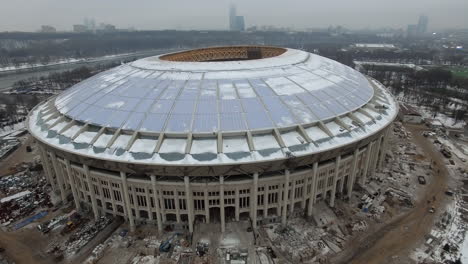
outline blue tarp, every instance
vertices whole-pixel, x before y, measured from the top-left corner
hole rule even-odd
[[[26,219],[21,222],[17,223],[14,227],[14,230],[17,230],[33,222],[46,216],[48,213],[47,211],[43,211],[39,213]]]

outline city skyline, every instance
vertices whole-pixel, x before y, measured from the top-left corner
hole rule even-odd
[[[439,7],[439,2],[434,0],[426,1],[413,1],[409,3],[399,0],[389,3],[378,1],[365,0],[359,5],[342,1],[338,5],[329,3],[314,4],[304,0],[292,0],[288,5],[275,1],[258,0],[254,2],[243,0],[233,2],[223,1],[209,1],[205,3],[195,3],[185,0],[179,0],[172,2],[155,3],[147,0],[143,0],[137,5],[120,0],[114,1],[112,7],[104,2],[93,2],[86,0],[77,7],[57,0],[50,0],[28,3],[29,9],[21,9],[25,0],[2,4],[4,14],[0,19],[0,31],[37,31],[40,25],[50,25],[56,27],[58,31],[70,31],[73,25],[82,23],[84,17],[91,17],[97,21],[112,24],[119,28],[126,28],[133,27],[143,30],[174,29],[187,30],[193,29],[220,30],[229,29],[228,9],[230,4],[236,4],[238,13],[248,18],[245,22],[245,27],[269,25],[279,27],[287,27],[299,30],[341,25],[351,29],[406,28],[408,24],[415,24],[419,15],[424,14],[431,18],[430,30],[435,30],[449,28],[468,28],[468,18],[463,11],[468,10],[468,2],[459,0],[449,0],[443,7]],[[182,4],[185,8],[180,10]]]

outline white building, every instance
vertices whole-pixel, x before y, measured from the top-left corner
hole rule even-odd
[[[338,62],[299,50],[271,47],[240,46],[200,49],[142,59],[101,73],[76,85],[60,95],[44,102],[31,111],[28,121],[30,133],[37,139],[48,180],[63,200],[71,193],[78,209],[91,207],[95,217],[104,214],[123,216],[134,230],[136,223],[154,224],[160,230],[167,225],[186,228],[191,232],[198,221],[219,222],[223,232],[226,221],[237,221],[243,218],[250,218],[254,226],[273,221],[287,223],[288,217],[296,213],[312,214],[312,208],[317,201],[324,200],[334,207],[336,198],[349,196],[357,182],[363,184],[382,164],[392,123],[398,113],[398,107],[390,93],[379,83]]]

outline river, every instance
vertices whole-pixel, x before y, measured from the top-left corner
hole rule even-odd
[[[91,66],[108,63],[115,62],[119,62],[123,60],[129,60],[158,55],[179,50],[177,49],[157,49],[159,50],[154,50],[131,53],[112,56],[107,56],[95,58],[86,61],[66,63],[58,65],[50,65],[29,69],[22,69],[14,71],[0,72],[0,92],[8,90],[12,87],[15,82],[33,77],[37,77],[46,76],[52,73],[61,72],[78,68],[84,66]]]

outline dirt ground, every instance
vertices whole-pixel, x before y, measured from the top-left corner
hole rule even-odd
[[[21,137],[21,146],[17,149],[10,155],[7,158],[0,162],[0,177],[8,175],[15,172],[10,169],[22,162],[29,162],[33,161],[38,154],[36,148],[32,143],[33,139],[28,133],[26,136]],[[27,152],[26,149],[27,146],[31,146],[34,150],[31,152]]]
[[[40,235],[38,231],[33,229],[26,229],[14,233],[8,232],[9,233],[0,230],[0,247],[6,248],[4,254],[10,259],[19,264],[34,263],[39,264],[54,263],[53,259],[44,252],[39,249],[44,248],[48,242],[44,237]]]
[[[405,128],[412,133],[412,140],[423,152],[428,160],[432,160],[436,162],[433,168],[434,172],[434,176],[431,182],[427,186],[423,197],[415,206],[412,210],[396,218],[388,224],[382,226],[377,230],[368,236],[358,238],[351,242],[345,252],[337,259],[331,263],[375,264],[390,263],[415,263],[408,256],[410,252],[417,244],[423,240],[425,235],[429,233],[433,225],[437,214],[432,214],[428,212],[429,206],[434,206],[438,212],[442,212],[446,204],[446,197],[444,193],[447,189],[448,173],[443,156],[435,148],[431,142],[421,135],[422,131],[427,129],[423,126],[409,125],[405,125]],[[435,201],[428,205],[428,200],[432,201],[435,196]]]

